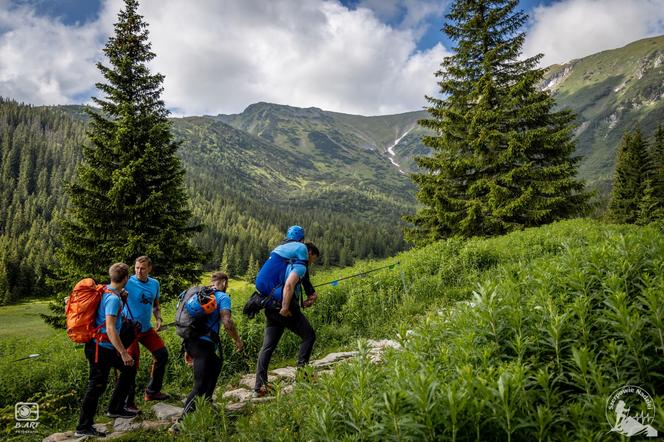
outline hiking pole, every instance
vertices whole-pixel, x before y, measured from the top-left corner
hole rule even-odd
[[[335,280],[330,281],[314,286],[314,288],[324,286],[330,284],[333,286],[337,286],[339,282],[345,280],[361,276],[381,270],[388,268],[392,268],[396,266],[400,265],[400,261],[395,263],[378,268],[345,277]]]
[[[41,356],[41,354],[31,354],[27,356],[22,358],[17,359],[11,362],[16,362],[25,360],[37,358]]]

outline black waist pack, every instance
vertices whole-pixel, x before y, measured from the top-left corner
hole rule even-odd
[[[137,340],[142,329],[141,324],[137,321],[125,318],[123,318],[122,323],[121,330],[119,336],[123,346],[128,347],[132,344]]]
[[[265,308],[272,309],[280,309],[281,307],[280,303],[276,300],[271,297],[267,296],[263,296],[257,291],[255,291],[248,300],[245,304],[243,308],[243,314],[250,319],[254,318],[257,313],[261,310]]]

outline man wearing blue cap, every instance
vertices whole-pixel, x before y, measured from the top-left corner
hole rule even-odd
[[[285,241],[273,250],[271,255],[276,254],[290,262],[286,269],[284,286],[278,288],[273,295],[277,301],[281,301],[277,308],[265,307],[266,325],[262,348],[258,357],[254,397],[264,396],[267,392],[267,373],[272,354],[286,328],[302,338],[297,365],[300,368],[309,362],[316,336],[314,331],[309,322],[300,309],[300,284],[307,274],[308,265],[313,263],[319,256],[319,250],[311,243],[304,244],[304,229],[299,226],[291,226],[287,232]],[[316,295],[307,290],[307,300],[302,303],[303,307],[309,307],[314,303]]]

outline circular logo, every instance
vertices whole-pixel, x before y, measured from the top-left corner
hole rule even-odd
[[[17,409],[17,413],[19,418],[26,419],[30,416],[32,412],[32,408],[26,405],[22,405]]]
[[[655,407],[653,399],[647,391],[637,386],[631,385],[627,385],[616,390],[608,397],[606,408],[606,414],[607,420],[611,426],[611,431],[626,436],[638,436],[657,437],[657,430],[650,425],[653,421],[655,417]]]

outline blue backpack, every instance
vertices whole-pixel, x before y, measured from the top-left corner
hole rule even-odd
[[[256,277],[255,284],[257,291],[262,297],[275,300],[279,303],[281,302],[283,289],[286,279],[286,273],[288,266],[298,264],[307,266],[307,261],[295,258],[285,258],[274,252],[272,252],[267,260],[260,269]]]

